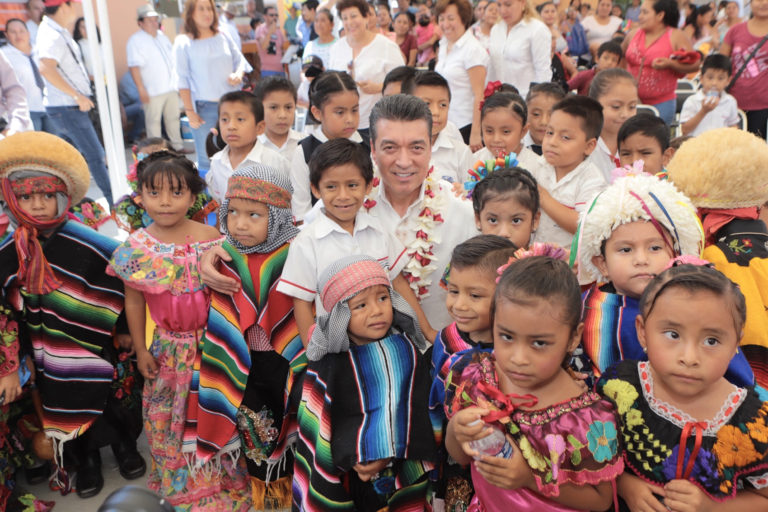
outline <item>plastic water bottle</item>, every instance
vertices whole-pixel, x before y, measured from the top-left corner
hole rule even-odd
[[[490,425],[492,432],[487,436],[481,439],[470,441],[470,447],[479,453],[475,458],[478,459],[483,455],[494,457],[509,458],[513,455],[513,447],[502,430],[496,426]],[[482,421],[479,419],[469,425],[474,425]]]

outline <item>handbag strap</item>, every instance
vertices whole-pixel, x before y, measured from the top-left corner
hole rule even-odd
[[[731,89],[735,84],[738,79],[744,71],[749,62],[754,58],[756,54],[759,50],[768,40],[768,34],[766,34],[759,42],[755,47],[748,57],[744,61],[739,69],[733,77],[726,88],[726,92],[730,92]]]

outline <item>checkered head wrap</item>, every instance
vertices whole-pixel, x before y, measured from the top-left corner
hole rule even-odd
[[[327,354],[345,352],[349,350],[350,342],[347,331],[351,315],[348,305],[349,300],[362,291],[372,286],[383,285],[388,287],[394,311],[392,328],[408,337],[420,351],[426,350],[427,343],[421,330],[415,313],[405,299],[394,290],[385,269],[372,257],[361,255],[352,255],[340,259],[328,266],[321,275],[318,290],[323,306],[329,313],[318,316],[310,332],[310,338],[306,352],[309,360],[319,360]]]
[[[220,227],[221,232],[227,237],[227,241],[242,254],[261,253],[270,253],[296,237],[299,231],[294,224],[290,204],[292,189],[289,178],[270,166],[255,164],[234,172],[228,182],[228,189],[219,211]],[[269,210],[268,229],[267,239],[259,245],[246,247],[232,237],[227,228],[227,214],[231,198],[239,198],[251,200],[266,204]]]

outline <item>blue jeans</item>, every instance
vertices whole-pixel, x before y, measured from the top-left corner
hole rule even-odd
[[[659,112],[659,117],[669,126],[671,126],[675,119],[677,100],[673,99],[657,104],[653,105]]]
[[[38,111],[34,112],[30,111],[30,117],[33,123],[35,131],[42,131],[56,135],[58,134],[49,117],[45,111]]]
[[[192,130],[196,154],[197,154],[197,167],[201,175],[208,171],[210,167],[210,161],[207,155],[206,148],[206,139],[211,129],[216,126],[218,119],[218,102],[214,102],[199,100],[195,102],[195,109],[197,113],[203,120],[203,125],[196,129]]]
[[[47,107],[46,111],[50,120],[58,133],[66,136],[83,156],[87,162],[91,175],[111,207],[113,202],[110,180],[105,162],[105,152],[99,140],[94,127],[87,112],[81,112],[77,106],[68,106],[66,107]]]

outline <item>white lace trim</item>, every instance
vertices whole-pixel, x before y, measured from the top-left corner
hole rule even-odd
[[[648,361],[638,362],[638,375],[644,397],[652,411],[675,425],[682,430],[686,423],[694,423],[698,420],[674,406],[653,396],[653,379]],[[713,419],[706,421],[708,427],[703,431],[703,435],[714,437],[721,428],[730,420],[746,398],[747,390],[743,388],[737,387],[734,391],[730,393]],[[647,379],[643,379],[643,372],[647,375]],[[730,414],[725,413],[731,408]]]

